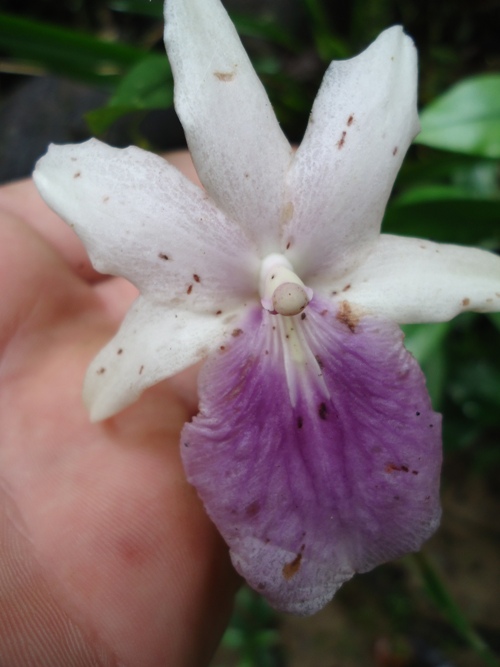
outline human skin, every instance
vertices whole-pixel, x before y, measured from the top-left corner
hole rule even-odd
[[[80,395],[85,371],[92,358],[113,335],[137,292],[126,280],[101,276],[92,269],[84,248],[72,231],[43,203],[30,179],[0,188],[0,279],[2,286],[0,313],[0,658],[1,667],[117,665],[124,667],[198,667],[208,663],[227,623],[238,581],[229,561],[227,549],[207,517],[194,489],[186,481],[179,455],[179,437],[182,426],[196,411],[196,369],[186,372],[147,391],[138,402],[108,421],[91,425]],[[187,153],[175,153],[168,159],[195,182],[197,176]]]

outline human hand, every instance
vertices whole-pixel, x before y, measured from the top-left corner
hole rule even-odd
[[[186,482],[179,455],[179,437],[182,426],[196,411],[195,371],[189,371],[146,392],[136,404],[104,423],[90,424],[80,395],[86,365],[116,330],[137,291],[123,279],[99,276],[92,268],[82,245],[69,228],[42,202],[31,180],[0,188],[0,356],[0,662],[2,667],[120,665],[124,667],[197,666],[206,665],[226,625],[236,584],[225,546],[205,514],[194,489]],[[187,154],[173,154],[169,160],[195,181],[196,177]]]

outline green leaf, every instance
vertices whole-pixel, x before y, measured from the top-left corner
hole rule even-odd
[[[0,12],[0,48],[11,56],[40,65],[55,73],[71,76],[76,79],[97,83],[115,84],[119,77],[145,55],[145,51],[127,45],[100,40],[87,34],[17,17]]]
[[[431,397],[434,409],[441,409],[446,379],[446,360],[443,351],[445,340],[453,325],[452,321],[434,324],[419,324],[405,325],[401,327],[405,335],[405,346],[416,358],[426,377],[428,390]]]
[[[259,38],[276,45],[297,53],[301,50],[302,46],[301,42],[294,38],[288,31],[284,29],[271,17],[264,16],[260,17],[231,13],[230,16],[239,34],[245,37]]]
[[[169,63],[165,54],[151,54],[135,65],[123,78],[110,101],[108,106],[131,106],[137,109],[167,108],[173,104],[173,79]]]
[[[427,106],[421,113],[422,132],[416,137],[416,143],[444,150],[491,158],[500,158],[500,75],[488,74],[469,78],[459,83]]]
[[[309,17],[309,21],[317,51],[322,60],[327,63],[334,59],[345,58],[349,56],[349,50],[343,40],[335,35],[329,25],[329,17],[321,0],[302,0]]]
[[[145,58],[132,68],[119,84],[113,96],[106,107],[92,111],[86,114],[86,120],[93,134],[100,135],[113,123],[122,116],[135,112],[170,107],[173,103],[173,79],[166,55],[152,54]]]
[[[116,121],[124,116],[125,116],[137,110],[133,107],[121,106],[115,107],[104,107],[93,110],[85,114],[85,120],[92,135],[97,137],[101,135]]]
[[[498,330],[500,333],[500,313],[489,313],[488,316],[491,321]]]
[[[418,186],[409,190],[389,204],[384,218],[383,231],[389,233],[427,238],[437,241],[470,245],[484,244],[493,247],[500,245],[500,199],[472,195],[469,190],[450,186]]]
[[[108,4],[109,8],[115,11],[134,14],[151,17],[159,20],[163,20],[163,0],[151,0],[147,1],[143,0],[115,0]]]

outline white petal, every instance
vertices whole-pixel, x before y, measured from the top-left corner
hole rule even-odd
[[[94,266],[100,272],[126,277],[142,291],[159,302],[186,301],[190,310],[219,310],[219,303],[236,302],[237,295],[245,295],[256,291],[257,279],[256,250],[240,228],[219,212],[206,194],[160,157],[134,147],[122,150],[109,147],[95,139],[82,144],[50,147],[48,154],[39,160],[34,175],[35,182],[46,202],[73,227],[84,243]]]
[[[84,386],[84,399],[93,422],[108,418],[136,400],[145,389],[205,358],[212,350],[223,342],[224,338],[237,328],[238,315],[242,310],[226,311],[217,316],[166,309],[139,297],[130,310],[115,337],[101,350],[88,369]]]
[[[400,323],[439,322],[447,321],[463,311],[491,312],[500,311],[500,257],[493,253],[482,250],[389,235],[382,235],[363,265],[330,288],[330,296],[333,291],[336,299],[346,300],[351,304]]]
[[[382,33],[372,45],[358,56],[350,60],[332,63],[325,76],[313,108],[306,134],[293,162],[288,180],[292,218],[284,230],[283,247],[291,246],[287,255],[303,280],[322,274],[338,276],[360,261],[378,235],[384,210],[396,176],[408,147],[419,129],[417,110],[417,58],[413,42],[396,26]]]
[[[241,223],[252,237],[259,241],[262,255],[276,251],[279,239],[279,223],[283,213],[284,181],[291,157],[291,148],[280,129],[267,95],[255,72],[230,19],[219,0],[167,0],[165,10],[165,41],[175,80],[175,106],[185,131],[190,151],[201,181],[211,196],[229,217]]]

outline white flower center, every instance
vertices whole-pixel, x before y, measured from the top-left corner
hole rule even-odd
[[[262,261],[260,279],[260,293],[262,306],[271,313],[287,316],[297,315],[305,309],[313,295],[312,290],[304,285],[300,278],[294,273],[293,268],[289,261],[282,254],[271,254]]]

